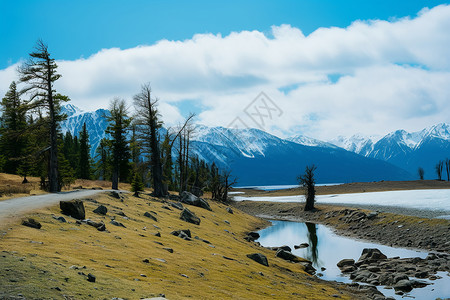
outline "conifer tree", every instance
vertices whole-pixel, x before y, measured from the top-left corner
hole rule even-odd
[[[90,157],[90,151],[89,136],[86,127],[86,123],[84,123],[83,126],[82,130],[79,135],[80,137],[79,155],[78,174],[78,178],[85,179],[90,179],[91,172]]]
[[[60,113],[60,103],[64,101],[69,101],[68,97],[57,94],[54,88],[54,82],[62,76],[57,73],[57,66],[54,58],[51,58],[48,48],[40,39],[35,46],[35,51],[30,53],[30,59],[19,67],[20,81],[27,84],[23,91],[30,94],[30,98],[28,104],[31,108],[45,109],[48,113],[49,149],[49,162],[48,166],[49,188],[49,192],[59,192],[60,187],[58,172],[58,155],[57,134],[58,124],[64,118]]]
[[[4,156],[4,160],[3,172],[15,174],[20,164],[21,158],[24,153],[24,149],[26,145],[25,130],[27,126],[26,119],[26,107],[22,102],[15,82],[13,81],[10,86],[8,91],[5,95],[1,102],[1,115],[0,138],[0,153]]]
[[[110,104],[110,116],[106,116],[109,123],[106,132],[111,138],[109,141],[112,155],[111,159],[112,165],[112,189],[118,189],[119,180],[127,178],[129,170],[129,165],[128,161],[130,157],[130,152],[128,142],[126,139],[126,133],[130,127],[131,120],[128,116],[128,112],[126,106],[125,101],[116,97]]]
[[[97,162],[95,167],[96,169],[96,175],[99,179],[104,180],[110,179],[110,167],[111,161],[110,156],[109,141],[105,138],[104,138],[100,141],[99,145],[96,150],[96,158]]]

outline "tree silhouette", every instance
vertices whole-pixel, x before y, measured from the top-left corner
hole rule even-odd
[[[314,209],[315,193],[315,186],[314,171],[318,168],[314,165],[310,165],[312,166],[306,166],[304,174],[299,176],[297,179],[298,180],[300,185],[304,188],[305,192],[306,203],[304,209],[305,211],[309,211]]]

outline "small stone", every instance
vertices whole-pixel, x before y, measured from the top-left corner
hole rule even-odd
[[[233,214],[233,210],[229,207],[226,208],[226,209],[228,213]]]
[[[89,273],[88,276],[87,281],[92,282],[96,282],[96,278],[93,274]]]
[[[22,225],[33,228],[38,229],[39,229],[43,226],[40,223],[35,220],[31,218],[26,219],[28,220],[23,220],[22,223]]]
[[[157,218],[148,212],[146,212],[145,211],[144,216],[149,218],[156,222],[157,222]]]
[[[165,250],[169,252],[169,253],[173,253],[175,251],[171,248],[162,248]]]
[[[103,206],[105,205],[101,205],[99,206],[94,210],[92,211],[95,213],[102,215],[106,215],[107,211],[107,207]]]

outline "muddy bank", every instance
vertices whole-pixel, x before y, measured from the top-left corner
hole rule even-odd
[[[235,202],[234,206],[252,215],[269,219],[274,219],[298,221],[305,221],[323,224],[334,228],[339,234],[375,242],[389,246],[440,252],[450,253],[450,221],[448,220],[423,218],[356,208],[342,207],[327,205],[316,205],[317,209],[313,212],[307,212],[303,211],[303,205],[296,203],[282,203],[247,201]]]

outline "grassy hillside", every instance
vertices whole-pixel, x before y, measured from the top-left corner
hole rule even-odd
[[[145,195],[140,199],[127,194],[122,200],[105,193],[93,199],[85,199],[86,218],[105,222],[107,231],[102,232],[86,224],[77,224],[75,219],[65,216],[67,223],[52,218],[61,216],[59,206],[43,209],[28,215],[43,224],[41,230],[23,226],[18,223],[0,225],[0,297],[22,295],[28,298],[109,299],[116,297],[136,299],[164,294],[169,299],[191,298],[198,299],[222,299],[226,298],[247,299],[290,299],[294,297],[308,299],[329,299],[334,295],[346,300],[353,297],[346,291],[338,291],[333,284],[321,281],[305,273],[301,264],[290,263],[275,257],[275,253],[244,240],[245,233],[258,227],[267,226],[266,222],[235,210],[233,214],[228,213],[224,205],[210,201],[212,211],[188,206],[201,220],[201,224],[197,226],[179,219],[180,211],[160,201]],[[246,254],[261,252],[269,258],[269,268],[249,259]],[[193,241],[186,241],[169,233],[181,229],[190,229]],[[92,212],[101,203],[109,209],[105,217]],[[86,277],[90,273],[96,276],[96,283],[88,282]],[[125,227],[110,225],[110,218],[122,223]],[[145,211],[156,216],[157,222],[144,216]],[[208,241],[198,240],[195,236]],[[158,231],[162,236],[155,236]]]

